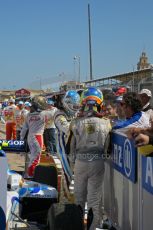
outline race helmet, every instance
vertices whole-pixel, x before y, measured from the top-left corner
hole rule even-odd
[[[87,89],[82,92],[81,99],[81,104],[83,105],[87,105],[100,106],[101,108],[103,101],[103,95],[101,91],[95,87],[88,87]]]
[[[47,102],[45,97],[41,96],[34,96],[31,100],[31,108],[35,109],[34,110],[39,112],[43,110],[47,109]]]
[[[67,91],[62,101],[64,109],[71,115],[73,115],[77,112],[80,107],[80,97],[78,93],[74,90],[70,90],[68,91]]]

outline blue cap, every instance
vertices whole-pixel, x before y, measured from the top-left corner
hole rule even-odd
[[[19,101],[18,104],[19,105],[23,105],[24,104],[23,101]]]
[[[27,102],[24,103],[25,106],[30,107],[31,107],[31,103],[27,101]]]
[[[47,102],[48,105],[54,105],[55,102],[51,99],[48,99]]]

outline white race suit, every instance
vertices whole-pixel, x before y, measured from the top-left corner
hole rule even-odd
[[[27,114],[27,115],[24,123],[22,128],[20,136],[21,136],[21,140],[23,140],[25,136],[27,131],[28,131],[28,143],[30,151],[30,160],[28,170],[28,174],[29,176],[33,176],[34,170],[39,160],[40,154],[43,147],[43,134],[46,120],[46,116],[45,113],[41,112],[35,112],[37,111],[30,113]]]
[[[104,172],[104,148],[105,142],[111,129],[111,127],[109,119],[102,118],[96,117],[80,117],[82,118],[77,118],[72,121],[70,128],[72,133],[70,153],[73,160],[75,157],[74,176],[74,188],[76,203],[84,209],[86,200],[87,204],[88,210],[92,209],[93,213],[93,221],[89,230],[93,229],[92,230],[99,226],[100,222],[101,212],[101,208],[102,184]]]

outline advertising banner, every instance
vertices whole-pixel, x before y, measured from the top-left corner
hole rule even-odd
[[[0,150],[0,228],[1,230],[5,230],[6,228],[6,214],[7,198],[7,173],[8,165],[6,156],[4,152],[5,151]]]
[[[142,187],[150,193],[153,194],[153,157],[146,157],[142,156]]]
[[[16,98],[21,97],[26,97],[30,96],[30,91],[27,90],[23,88],[21,89],[16,91],[15,94]]]
[[[116,133],[112,133],[112,157],[113,167],[126,177],[133,182],[136,182],[137,160],[137,149],[136,149],[133,141],[128,139],[127,137]]]

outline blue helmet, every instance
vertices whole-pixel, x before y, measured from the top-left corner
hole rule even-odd
[[[71,115],[73,115],[77,112],[80,107],[80,97],[78,93],[74,90],[69,90],[71,91],[67,91],[64,97],[62,103],[63,101],[63,106],[66,111]]]
[[[95,87],[89,87],[83,91],[81,97],[81,104],[83,105],[87,105],[91,104],[89,105],[101,106],[103,102],[103,95],[101,91]]]

